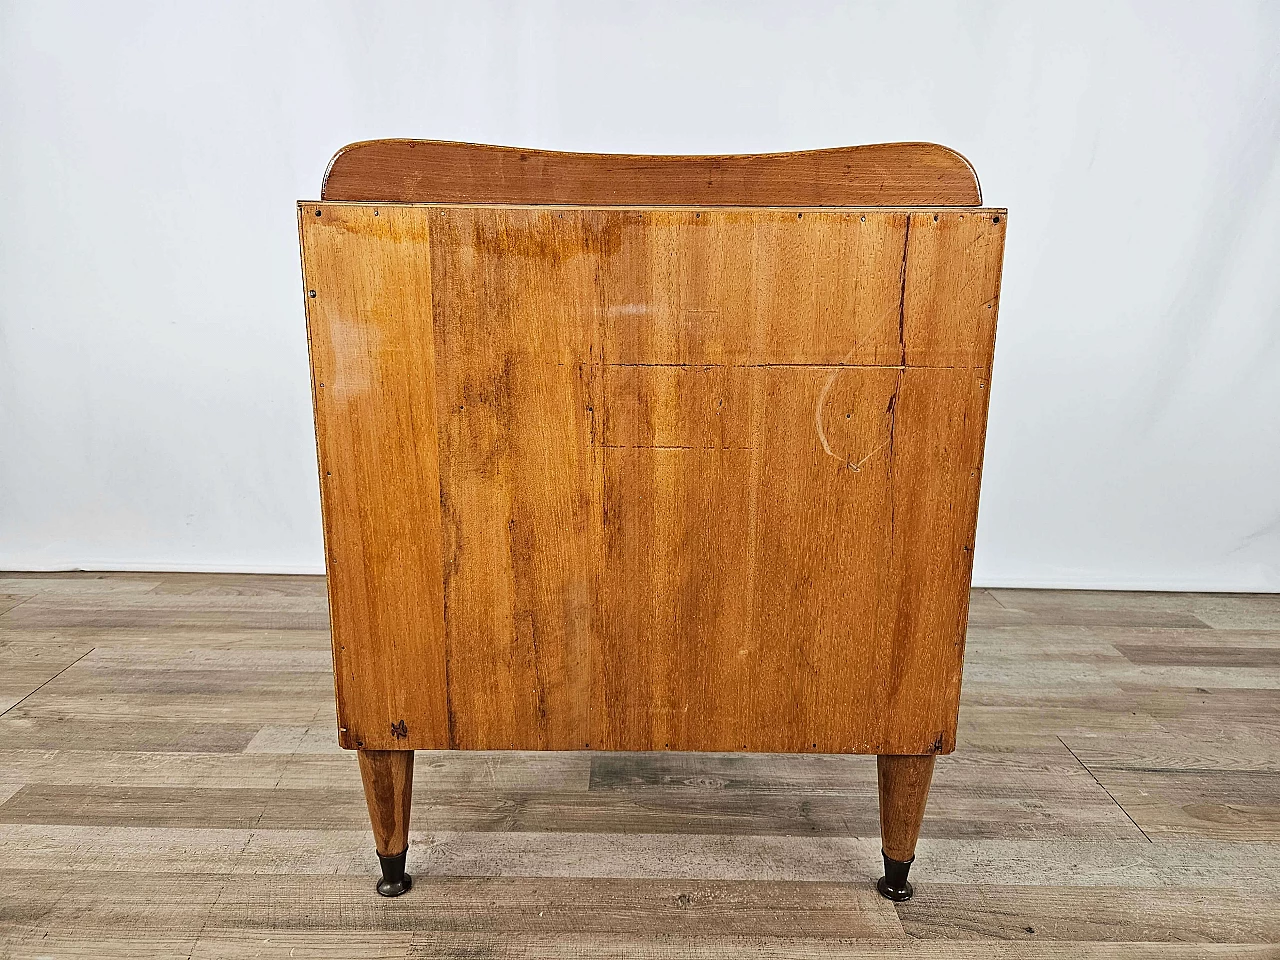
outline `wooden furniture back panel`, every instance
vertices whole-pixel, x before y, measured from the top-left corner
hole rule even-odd
[[[374,221],[374,229],[361,229],[347,211],[309,209],[303,225],[305,278],[309,284],[308,327],[323,508],[340,739],[344,746],[389,749],[388,744],[420,740],[447,743],[449,730],[445,699],[438,694],[446,688],[432,303],[426,218],[392,213]]]
[[[371,748],[676,749],[920,754],[953,750],[1004,228],[1003,210],[743,209],[705,210],[322,204],[300,206],[311,335],[343,745]],[[341,371],[361,371],[360,387],[338,406],[330,387]],[[424,548],[405,566],[405,530],[439,545],[434,568]],[[374,613],[368,599],[376,589],[392,606]],[[414,695],[390,697],[397,673]]]

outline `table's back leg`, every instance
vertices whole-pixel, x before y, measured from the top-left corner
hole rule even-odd
[[[907,880],[922,822],[935,763],[935,756],[880,755],[877,759],[882,847],[885,875],[878,883],[878,889],[882,896],[895,901],[907,900],[913,895],[913,887]]]
[[[383,878],[377,884],[377,893],[389,897],[399,896],[411,887],[411,877],[405,873],[412,794],[413,751],[358,750],[359,765]]]

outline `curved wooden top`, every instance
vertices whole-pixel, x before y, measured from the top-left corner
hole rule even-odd
[[[331,160],[322,189],[322,200],[341,201],[591,205],[796,206],[980,206],[981,192],[975,171],[962,154],[932,143],[876,144],[787,153],[711,156],[658,156],[574,153],[426,140],[390,139],[355,143],[342,148]]]

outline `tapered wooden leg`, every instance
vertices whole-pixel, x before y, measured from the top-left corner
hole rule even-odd
[[[377,884],[377,893],[387,897],[397,897],[411,887],[411,877],[405,873],[412,794],[413,751],[394,751],[360,750],[358,754],[359,765],[383,877]]]
[[[895,901],[905,901],[913,895],[913,887],[907,879],[923,818],[935,762],[935,756],[882,755],[877,758],[882,849],[885,873],[878,883],[878,889],[882,896]]]

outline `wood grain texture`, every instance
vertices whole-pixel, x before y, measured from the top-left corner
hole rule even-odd
[[[398,856],[407,849],[412,801],[414,753],[406,750],[394,751],[360,750],[357,754],[369,817],[373,827],[376,849],[382,856]]]
[[[0,957],[213,957],[632,956],[894,956],[920,958],[1275,957],[1280,939],[1280,844],[1274,840],[1275,779],[1209,773],[1277,773],[1273,704],[1280,673],[1272,657],[1243,661],[1237,650],[1280,650],[1280,597],[1006,591],[973,591],[959,752],[938,760],[919,850],[916,900],[893,906],[873,892],[880,870],[873,759],[859,756],[670,753],[440,752],[419,754],[411,847],[415,893],[388,904],[369,890],[377,869],[353,755],[336,745],[330,688],[328,632],[301,625],[325,618],[324,578],[134,574],[3,575],[6,591],[44,603],[37,619],[0,613],[0,649],[12,664],[42,644],[58,657],[69,643],[92,649],[0,717]],[[257,670],[273,693],[297,685],[291,712],[309,719],[282,724],[266,697],[244,696]],[[1237,671],[1232,688],[1199,686],[1206,668],[1219,661]],[[1164,650],[1159,663],[1137,665],[1119,651]],[[195,698],[205,719],[173,722]],[[1170,618],[1195,613],[1197,626],[1168,627]],[[1231,824],[1204,818],[1215,807],[1230,811]],[[1138,670],[1146,677],[1140,696],[1130,690]]]
[[[354,143],[343,148],[331,159],[321,192],[324,200],[390,202],[615,205],[786,206],[890,206],[897,205],[978,206],[982,196],[974,169],[964,157],[949,148],[929,143],[879,144],[777,154],[713,156],[652,156],[573,153],[425,140],[392,139]]]
[[[488,748],[723,749],[938,753],[951,750],[1004,228],[1000,211],[674,211],[301,205],[308,301],[331,573],[342,743],[374,749]],[[425,540],[439,528],[442,589],[429,550],[407,565],[398,554],[413,529]],[[424,696],[388,695],[394,678],[410,672]],[[359,666],[382,643],[395,654]],[[387,612],[369,599],[374,589],[389,598]],[[413,621],[412,642],[395,634]],[[428,429],[438,424],[438,458]],[[435,421],[424,409],[434,391]]]
[[[1237,942],[1280,943],[1280,910],[1260,907],[1256,891],[1222,891],[1213,893],[1186,887],[1134,889],[1120,884],[1103,889],[1051,884],[1034,887],[986,883],[978,884],[929,884],[930,903],[912,901],[899,909],[907,934],[916,939],[931,940],[942,946],[941,955],[946,956],[946,943],[955,941],[1080,942],[1118,941],[1174,943],[1187,942]]]
[[[445,670],[443,597],[431,279],[426,218],[366,211],[357,230],[339,212],[301,207],[304,274],[308,283],[308,329],[321,483],[340,740],[345,748],[410,749],[412,743],[444,743],[450,740]]]
[[[881,755],[877,757],[877,762],[882,848],[886,855],[898,861],[909,862],[913,859],[929,794],[936,758],[931,756],[926,757]]]
[[[378,749],[652,749],[931,754],[952,751],[1004,231],[1001,210],[645,210],[302,204],[302,228],[325,503],[343,744]],[[408,566],[379,544],[383,532],[439,539],[440,574],[428,552]],[[409,669],[417,696],[390,688]],[[412,621],[420,639],[406,645],[394,634]],[[376,588],[392,606],[379,612],[369,599]],[[422,408],[434,388],[435,421]]]

